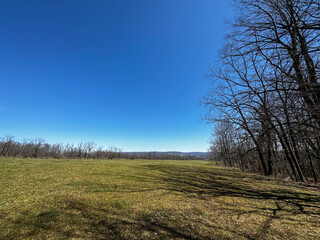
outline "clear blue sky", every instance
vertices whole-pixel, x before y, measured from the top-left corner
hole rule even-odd
[[[93,141],[106,147],[115,146],[127,151],[167,151],[171,150],[186,151],[207,151],[212,128],[200,119],[205,110],[200,104],[200,100],[209,89],[210,81],[206,76],[212,63],[217,59],[218,51],[222,47],[225,30],[224,21],[230,17],[231,3],[225,0],[115,0],[111,1],[79,0],[56,0],[52,1],[34,0],[3,0],[0,6],[0,82],[1,86],[0,103],[0,136],[13,135],[18,140],[40,137],[51,143],[60,142],[77,143],[81,141]]]

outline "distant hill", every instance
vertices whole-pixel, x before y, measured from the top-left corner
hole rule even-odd
[[[175,151],[171,152],[168,152],[166,153],[173,154],[187,156],[192,156],[206,158],[208,156],[208,152],[182,152]]]
[[[123,153],[134,154],[140,154],[138,155],[150,154],[150,153],[158,155],[166,154],[170,154],[182,156],[188,156],[199,157],[205,159],[208,157],[208,152],[185,152],[173,151],[163,152],[155,151],[151,151],[149,152],[125,152]]]

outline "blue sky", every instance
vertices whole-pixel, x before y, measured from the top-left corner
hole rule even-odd
[[[45,1],[3,0],[0,6],[0,82],[2,90],[0,96],[0,136],[13,135],[17,140],[41,137],[51,143],[60,142],[77,143],[81,141],[93,141],[102,146],[115,146],[127,151],[168,151],[172,150],[185,151],[207,151],[212,127],[200,119],[205,110],[200,104],[200,100],[207,92],[210,86],[210,80],[205,76],[213,62],[217,60],[219,50],[222,46],[225,33],[225,22],[231,15],[231,1],[221,0],[151,0],[71,1],[65,0]]]

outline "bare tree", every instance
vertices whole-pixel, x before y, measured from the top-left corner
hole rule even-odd
[[[14,137],[12,136],[6,136],[2,139],[1,143],[2,141],[1,148],[1,156],[9,156],[11,151],[12,151],[14,140],[13,141]]]
[[[97,145],[93,142],[88,142],[84,144],[84,147],[85,157],[87,160],[90,156],[92,152],[96,146]]]
[[[313,175],[314,181],[318,179],[314,160],[320,166],[319,158],[316,157],[319,152],[320,120],[320,94],[319,71],[320,64],[319,51],[320,32],[319,1],[313,0],[236,0],[239,12],[239,16],[232,25],[232,31],[227,37],[227,43],[221,54],[221,61],[219,67],[213,70],[212,76],[220,85],[219,91],[211,91],[205,99],[205,103],[208,107],[209,113],[206,118],[211,122],[222,121],[228,121],[237,128],[244,130],[254,145],[254,150],[257,154],[264,175],[273,175],[275,167],[277,173],[284,173],[286,169],[288,174],[297,181],[306,181],[306,176]],[[213,143],[222,146],[216,138]],[[216,136],[221,137],[221,132],[216,131]],[[232,143],[235,149],[239,144]],[[243,163],[243,154],[239,153]],[[281,163],[286,158],[286,164]],[[252,158],[252,154],[248,155]]]
[[[42,146],[45,142],[45,140],[41,138],[37,138],[32,141],[33,143],[34,150],[33,151],[33,156],[34,158],[38,158],[40,154],[40,151]]]

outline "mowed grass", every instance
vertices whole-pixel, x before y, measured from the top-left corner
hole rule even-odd
[[[320,239],[320,192],[291,183],[277,182],[257,175],[244,173],[230,168],[218,167],[204,161],[103,160],[0,159],[0,239],[147,239]]]

